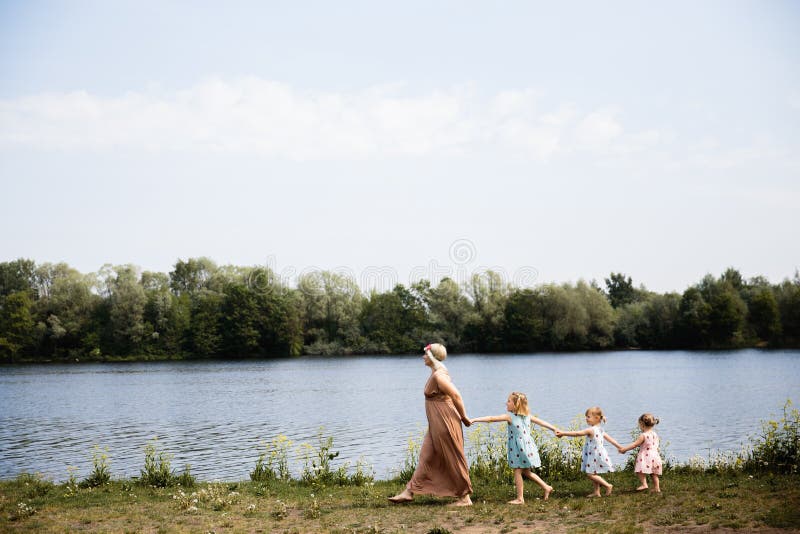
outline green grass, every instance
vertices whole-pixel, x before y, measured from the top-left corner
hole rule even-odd
[[[295,481],[200,483],[191,488],[155,488],[124,481],[113,481],[95,488],[53,484],[28,475],[0,483],[0,532],[136,532],[202,532],[226,530],[236,532],[433,532],[457,532],[465,530],[500,532],[604,532],[635,533],[656,530],[694,530],[735,529],[744,532],[773,529],[800,529],[800,476],[791,474],[693,473],[667,473],[662,479],[662,494],[643,494],[634,492],[637,481],[632,473],[613,473],[606,478],[615,485],[613,496],[586,500],[591,484],[586,480],[551,480],[556,490],[549,501],[541,501],[539,488],[532,484],[526,485],[526,503],[520,507],[504,504],[514,496],[513,482],[473,479],[473,508],[452,508],[447,505],[451,500],[420,496],[412,504],[392,505],[385,499],[403,488],[400,481],[380,481],[362,486],[308,486]]]

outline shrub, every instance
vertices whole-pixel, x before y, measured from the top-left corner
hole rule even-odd
[[[285,481],[291,479],[288,463],[289,451],[293,443],[284,435],[280,435],[267,444],[266,443],[265,451],[260,454],[256,462],[256,466],[250,474],[250,479],[255,482],[267,482],[277,480],[281,480]]]
[[[173,456],[167,452],[159,450],[157,438],[152,439],[145,447],[145,462],[144,467],[141,471],[139,482],[144,485],[156,487],[165,487],[179,485],[187,487],[191,487],[195,484],[195,480],[190,471],[190,465],[186,464],[183,473],[177,476],[171,467],[171,463]]]
[[[108,448],[100,449],[99,445],[95,445],[92,454],[93,469],[89,476],[79,484],[82,487],[97,487],[109,482],[111,478],[108,455]]]
[[[416,441],[413,436],[409,436],[407,442],[406,454],[403,466],[397,475],[396,479],[404,481],[410,480],[417,466],[421,446],[421,442],[424,437],[424,431],[420,437],[420,441]]]
[[[791,400],[787,400],[783,408],[783,414],[781,419],[762,422],[761,434],[752,440],[752,446],[749,452],[743,458],[744,469],[750,471],[764,471],[791,474],[797,474],[800,470],[800,410],[793,408]]]
[[[350,485],[361,485],[374,479],[371,468],[360,459],[357,464],[355,473],[349,474],[349,462],[335,469],[332,466],[331,462],[339,456],[339,452],[333,450],[333,437],[325,437],[321,428],[317,435],[318,443],[317,448],[305,442],[300,445],[300,451],[303,461],[303,470],[301,476],[301,482],[310,485],[327,485],[332,484],[341,486]]]

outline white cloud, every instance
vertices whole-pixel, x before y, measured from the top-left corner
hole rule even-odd
[[[33,95],[0,101],[0,148],[27,146],[41,149],[80,150],[208,151],[222,153],[248,153],[299,160],[365,158],[465,153],[486,150],[505,150],[541,160],[576,151],[602,152],[626,146],[643,146],[659,136],[655,131],[626,135],[614,109],[601,109],[582,114],[574,104],[562,104],[550,109],[543,107],[541,92],[534,89],[505,91],[480,99],[471,87],[456,87],[413,96],[403,85],[383,85],[350,92],[302,91],[283,83],[255,78],[230,80],[210,79],[181,91],[165,92],[155,87],[114,97],[103,97],[82,91]]]
[[[623,132],[623,128],[616,119],[617,111],[612,109],[602,109],[590,113],[579,122],[575,129],[574,136],[577,147],[594,152],[607,152],[611,147],[613,142],[619,139]]]

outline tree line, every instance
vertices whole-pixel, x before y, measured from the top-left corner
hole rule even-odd
[[[123,358],[222,358],[349,354],[397,354],[418,352],[423,344],[437,340],[456,352],[524,352],[601,350],[617,348],[666,349],[716,349],[750,347],[800,347],[800,273],[775,285],[759,276],[746,280],[732,267],[718,277],[708,275],[682,293],[659,294],[634,285],[630,276],[612,272],[602,287],[595,282],[546,284],[531,288],[513,287],[492,271],[476,274],[462,285],[446,277],[435,286],[425,279],[407,286],[398,283],[391,291],[364,293],[353,279],[327,270],[303,274],[291,288],[266,267],[218,266],[207,257],[178,260],[170,273],[143,271],[132,265],[106,266],[96,273],[83,274],[63,263],[38,265],[29,258],[0,263],[0,358],[4,362]]]

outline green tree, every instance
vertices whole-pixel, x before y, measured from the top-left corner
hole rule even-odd
[[[100,304],[100,297],[93,292],[95,282],[94,277],[85,275],[65,264],[54,266],[46,263],[40,271],[41,295],[35,306],[37,316],[46,327],[42,351],[57,356],[80,357],[85,350],[85,339],[90,334],[92,318],[95,308]]]
[[[764,341],[774,341],[780,336],[782,328],[779,308],[777,300],[771,288],[769,287],[760,286],[749,290],[747,296],[748,322],[758,339]]]
[[[445,344],[450,351],[461,352],[474,349],[467,341],[464,336],[465,329],[470,322],[478,323],[478,316],[469,300],[455,281],[449,278],[444,278],[434,289],[426,279],[414,284],[414,290],[420,294],[428,309],[428,319],[431,331],[429,335],[430,341],[440,342]]]
[[[0,262],[0,297],[8,295],[13,292],[28,291],[35,289],[35,276],[36,266],[33,260],[20,258],[16,260],[8,262]]]
[[[636,291],[634,287],[630,275],[626,278],[624,274],[612,272],[609,277],[605,279],[606,288],[608,299],[614,309],[636,301]]]
[[[298,282],[298,291],[301,297],[306,336],[306,351],[311,353],[326,354],[349,352],[361,343],[359,319],[363,300],[360,289],[352,278],[328,271],[317,271],[301,276]]]
[[[404,329],[402,323],[402,304],[398,295],[393,292],[379,293],[374,290],[362,305],[360,321],[364,334],[370,342],[370,346],[374,352],[383,353],[392,353],[396,347],[402,345],[401,338]]]
[[[472,303],[475,313],[471,315],[470,320],[465,327],[465,336],[474,348],[479,351],[492,352],[504,350],[505,308],[511,289],[498,273],[489,270],[485,272],[474,274],[466,285],[466,293]]]
[[[548,333],[545,315],[542,305],[541,293],[530,289],[515,289],[510,294],[505,309],[505,330],[504,337],[507,350],[517,352],[533,352],[548,348]]]
[[[632,302],[622,306],[617,309],[618,315],[615,330],[615,342],[618,347],[627,348],[640,348],[645,345],[648,334],[651,327],[646,307],[646,302]]]
[[[106,279],[106,285],[110,293],[108,298],[109,306],[109,317],[111,326],[114,351],[119,354],[131,354],[141,349],[146,330],[144,320],[144,312],[146,297],[144,289],[140,283],[138,269],[134,266],[129,264],[113,267],[112,272]]]
[[[187,293],[191,294],[199,291],[203,289],[209,289],[208,285],[214,274],[217,270],[216,264],[208,258],[204,257],[198,258],[190,258],[186,261],[178,260],[174,266],[174,270],[169,273],[170,283],[171,288],[176,294]],[[215,287],[214,290],[218,291],[222,288]]]
[[[710,323],[710,317],[711,309],[698,288],[694,287],[690,287],[683,294],[679,306],[679,314],[678,327],[681,347],[692,348],[702,346],[708,343]]]
[[[189,332],[190,344],[190,350],[194,355],[206,357],[220,354],[223,348],[221,330],[222,310],[224,295],[216,292],[200,289],[191,296],[191,320]]]
[[[260,353],[259,309],[255,293],[249,288],[240,284],[230,284],[225,291],[225,296],[222,307],[221,322],[221,328],[222,340],[226,355],[235,356],[251,356]]]
[[[259,327],[261,337],[260,343],[266,355],[291,356],[297,356],[302,353],[303,343],[302,314],[301,298],[298,292],[287,288],[274,281],[267,289],[261,289],[257,291],[257,300],[260,320]]]
[[[4,296],[0,297],[0,355],[8,361],[13,361],[30,347],[34,339],[34,331],[35,325],[31,312],[32,302],[28,290],[16,291]]]
[[[710,308],[708,319],[709,323],[708,330],[708,340],[711,346],[722,347],[741,345],[743,338],[743,330],[747,310],[746,306],[735,285],[741,282],[741,278],[735,270],[730,269],[717,281],[711,276],[706,276],[698,286]]]
[[[779,310],[781,322],[782,344],[786,346],[800,346],[800,273],[796,272],[793,280],[785,279],[776,289],[776,298]]]

